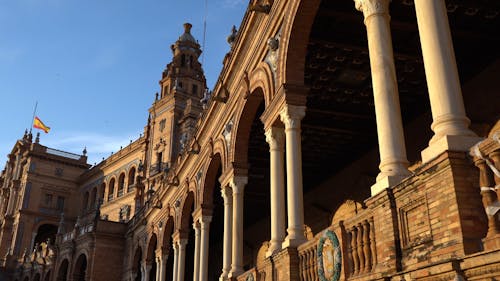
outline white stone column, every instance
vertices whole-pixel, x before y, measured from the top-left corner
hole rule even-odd
[[[398,183],[410,174],[407,168],[408,166],[398,92],[390,28],[389,4],[390,0],[355,0],[356,9],[363,12],[364,16],[364,21],[367,31],[371,73],[377,128],[380,159],[380,172],[377,177],[377,182],[372,186],[371,190],[372,196],[391,186]]]
[[[165,281],[167,272],[167,264],[168,256],[168,252],[167,250],[167,254],[162,254],[160,258],[159,266],[160,268],[159,275],[157,276],[157,280],[161,281]]]
[[[471,146],[480,140],[468,127],[471,122],[466,116],[459,78],[445,3],[445,0],[414,0],[424,64],[433,120],[431,127],[435,134],[430,141],[429,147],[422,151],[422,162],[428,162],[446,150],[461,151],[468,151]]]
[[[161,279],[162,269],[161,264],[162,266],[162,259],[161,255],[155,257],[156,265],[156,269],[155,280],[150,280],[153,281],[160,281]]]
[[[286,105],[280,114],[281,121],[285,124],[286,146],[287,195],[288,225],[287,232],[288,234],[282,245],[283,248],[290,247],[296,247],[306,241],[304,233],[304,219],[303,196],[302,160],[301,149],[301,121],[305,114],[305,106]]]
[[[177,281],[184,281],[185,271],[185,263],[186,251],[186,247],[188,240],[186,239],[179,239],[178,244],[179,245],[178,268],[177,277],[178,277]]]
[[[232,258],[232,216],[233,218],[232,211],[233,202],[232,193],[232,189],[228,186],[223,186],[221,189],[221,193],[223,198],[224,204],[224,220],[223,243],[223,266],[221,275],[219,279],[222,281],[227,279],[231,268]]]
[[[178,241],[173,241],[174,260],[173,271],[172,275],[173,273],[172,281],[177,281],[178,275],[178,265],[179,261],[178,257],[179,253],[179,248]]]
[[[230,183],[233,193],[233,211],[232,234],[232,258],[231,269],[228,277],[231,278],[239,276],[240,274],[244,272],[243,267],[243,217],[244,189],[247,182],[247,176],[234,176]]]
[[[199,273],[198,275],[199,270],[200,256],[200,224],[198,220],[193,221],[193,228],[195,232],[195,241],[194,260],[194,268],[193,281],[198,281]]]
[[[284,142],[285,136],[284,129],[279,127],[272,127],[265,132],[267,142],[270,147],[270,177],[271,223],[271,238],[268,251],[266,253],[267,257],[280,250],[285,237],[285,203],[284,180]]]
[[[201,237],[200,254],[199,277],[198,281],[208,281],[208,270],[209,248],[210,224],[212,217],[210,216],[200,216],[201,232]]]

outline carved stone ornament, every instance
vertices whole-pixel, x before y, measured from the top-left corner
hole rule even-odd
[[[342,261],[341,250],[338,239],[334,231],[328,230],[323,233],[323,234],[318,243],[317,252],[318,276],[320,281],[338,281],[340,277]]]
[[[301,120],[305,115],[305,106],[301,106],[287,105],[280,113],[280,117],[281,121],[285,124],[285,128],[288,129],[300,129]]]
[[[362,12],[363,12],[365,19],[373,15],[378,14],[388,14],[389,8],[388,10],[390,0],[354,0],[356,9]]]

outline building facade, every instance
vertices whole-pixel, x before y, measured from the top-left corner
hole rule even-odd
[[[40,145],[40,140],[27,133],[16,143],[0,179],[2,185],[0,251],[3,273],[11,280],[118,280],[122,281],[291,280],[497,280],[500,276],[500,231],[498,189],[500,182],[500,99],[498,77],[500,70],[499,6],[496,1],[392,0],[252,0],[239,28],[227,38],[231,46],[216,85],[209,92],[200,61],[201,47],[190,33],[191,25],[185,23],[184,32],[172,46],[173,58],[164,71],[142,136],[95,166],[86,165],[86,150],[80,156]]]

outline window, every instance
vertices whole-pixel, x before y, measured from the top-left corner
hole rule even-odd
[[[182,55],[181,56],[181,67],[182,67],[186,66],[186,58],[184,54]]]
[[[65,199],[66,198],[62,196],[58,196],[57,199],[57,204],[56,206],[57,210],[63,211],[64,209]]]
[[[192,87],[192,93],[195,97],[198,93],[198,89],[197,85],[193,84]]]
[[[35,172],[36,168],[36,163],[32,163],[34,162],[30,163],[29,170],[29,172]]]
[[[163,132],[164,129],[166,124],[166,119],[162,119],[159,123],[159,128],[160,132]]]
[[[45,194],[44,205],[48,207],[51,207],[52,205],[53,195],[51,194]]]

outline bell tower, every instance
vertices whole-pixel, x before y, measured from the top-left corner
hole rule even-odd
[[[161,92],[156,94],[155,102],[149,110],[150,116],[150,142],[148,156],[153,173],[165,170],[187,146],[187,142],[193,135],[196,122],[202,112],[202,108],[200,100],[206,87],[206,81],[201,64],[198,60],[202,52],[199,43],[191,34],[192,24],[184,23],[184,32],[171,47],[173,54],[173,59],[166,67],[162,74],[162,78],[159,82]]]

